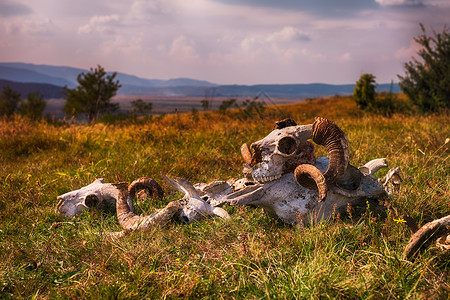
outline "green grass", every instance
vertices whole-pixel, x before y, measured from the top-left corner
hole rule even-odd
[[[19,118],[0,121],[0,298],[68,298],[72,299],[107,298],[134,299],[149,298],[302,299],[306,298],[385,299],[447,299],[450,293],[449,272],[450,254],[439,252],[433,245],[413,262],[402,259],[402,252],[411,235],[405,225],[393,220],[406,213],[410,215],[421,225],[436,218],[450,214],[449,197],[449,145],[450,131],[448,112],[424,116],[395,114],[389,118],[361,113],[349,98],[339,97],[266,108],[262,116],[249,117],[236,111],[219,114],[215,112],[169,115],[134,121],[123,120],[113,125],[97,124],[93,126],[35,123]],[[239,149],[241,144],[254,142],[269,133],[276,121],[289,116],[301,124],[311,123],[316,115],[326,117],[336,122],[348,136],[351,150],[351,163],[358,166],[374,158],[387,157],[390,167],[401,166],[404,181],[399,192],[389,200],[393,209],[385,219],[368,213],[359,218],[337,219],[310,227],[287,226],[264,215],[260,209],[251,208],[225,207],[231,216],[231,220],[208,219],[198,224],[184,225],[175,222],[146,233],[133,233],[120,239],[105,238],[101,233],[120,230],[115,214],[92,211],[70,220],[57,216],[54,211],[58,195],[82,187],[102,176],[108,182],[131,181],[142,176],[154,177],[166,192],[164,199],[137,203],[136,212],[147,214],[182,196],[161,181],[161,172],[185,178],[194,183],[241,177],[242,165]],[[326,155],[323,147],[316,147],[316,156]]]

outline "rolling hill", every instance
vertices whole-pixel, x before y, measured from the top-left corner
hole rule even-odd
[[[206,81],[184,78],[178,78],[166,80],[140,78],[136,76],[122,73],[118,73],[116,78],[122,85],[117,94],[128,95],[152,95],[198,97],[240,97],[254,97],[262,93],[273,98],[290,99],[299,99],[335,95],[347,95],[353,92],[354,84],[335,85],[322,83],[300,84],[275,84],[253,85],[220,85]],[[31,90],[40,89],[45,98],[59,97],[57,91],[66,86],[73,88],[77,86],[77,76],[81,73],[89,72],[89,70],[63,66],[40,65],[24,63],[0,63],[0,79],[8,81],[10,85],[14,85],[23,96]],[[378,92],[390,90],[390,84],[380,84],[376,86]],[[396,83],[393,87],[393,92],[399,92],[399,88]]]

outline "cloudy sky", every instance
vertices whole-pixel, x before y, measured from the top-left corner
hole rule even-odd
[[[305,83],[320,82],[338,84],[356,82],[362,73],[373,73],[378,83],[397,81],[397,74],[403,74],[403,64],[411,59],[418,49],[412,38],[421,33],[419,23],[423,23],[430,34],[432,29],[441,32],[446,23],[450,26],[450,0],[132,0],[128,1],[118,0],[0,0],[0,61],[72,66],[88,69],[99,64],[109,71],[117,71],[153,79],[163,79],[186,77],[224,84]]]

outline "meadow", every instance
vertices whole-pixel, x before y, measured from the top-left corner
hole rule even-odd
[[[450,253],[440,251],[433,245],[412,261],[404,260],[402,252],[411,235],[401,216],[408,213],[419,225],[450,214],[449,193],[449,163],[450,131],[448,111],[429,115],[399,113],[386,117],[359,111],[350,97],[331,97],[290,104],[268,106],[263,110],[249,111],[237,110],[183,113],[123,120],[110,124],[99,123],[92,125],[34,122],[18,117],[0,120],[0,298],[67,299],[173,299],[188,298],[229,299],[449,299]],[[152,177],[161,184],[166,194],[162,200],[136,200],[136,213],[149,214],[173,200],[179,199],[183,196],[164,183],[160,173],[186,178],[193,183],[242,177],[242,159],[239,152],[240,145],[259,140],[271,131],[275,121],[290,117],[300,124],[310,124],[316,116],[325,117],[335,122],[348,136],[352,165],[359,166],[375,158],[386,157],[390,167],[401,166],[403,181],[400,190],[387,200],[391,208],[383,217],[368,212],[358,218],[348,215],[311,226],[288,226],[265,215],[261,210],[250,207],[224,207],[231,215],[231,220],[207,219],[199,223],[184,225],[176,221],[148,232],[135,232],[118,239],[105,238],[101,233],[120,230],[115,213],[92,210],[72,219],[61,218],[54,212],[58,196],[86,185],[98,178],[104,178],[106,182],[130,182],[142,176]],[[316,146],[316,157],[326,155],[324,147]],[[378,172],[377,177],[385,176],[386,169]]]

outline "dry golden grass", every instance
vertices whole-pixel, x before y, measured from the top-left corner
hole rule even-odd
[[[406,212],[421,224],[450,213],[449,198],[449,144],[450,133],[448,112],[430,115],[398,114],[386,117],[360,112],[349,97],[332,97],[287,105],[269,106],[261,113],[243,114],[241,110],[230,110],[225,113],[211,112],[190,113],[120,121],[113,125],[57,125],[44,122],[34,123],[22,118],[0,121],[0,289],[0,298],[132,298],[223,298],[230,299],[255,298],[446,299],[449,295],[449,253],[441,253],[433,246],[412,262],[402,259],[402,253],[410,235],[405,225],[394,221]],[[187,226],[174,222],[165,227],[146,233],[134,233],[116,240],[102,238],[97,233],[120,230],[115,215],[96,211],[68,220],[54,214],[57,195],[85,186],[101,176],[108,182],[131,181],[142,176],[154,177],[164,188],[166,195],[163,200],[137,203],[137,212],[147,214],[182,196],[161,182],[160,172],[182,177],[194,182],[220,180],[241,176],[242,162],[239,152],[240,144],[254,142],[269,133],[277,119],[291,117],[301,124],[312,122],[316,116],[329,118],[339,125],[348,136],[351,150],[351,163],[358,166],[374,158],[387,157],[391,167],[401,166],[404,182],[400,190],[389,202],[396,211],[390,211],[385,219],[368,213],[360,219],[339,219],[309,227],[286,226],[262,214],[259,209],[226,207],[232,217],[229,221],[211,219]],[[317,147],[316,156],[325,155],[324,149]]]

